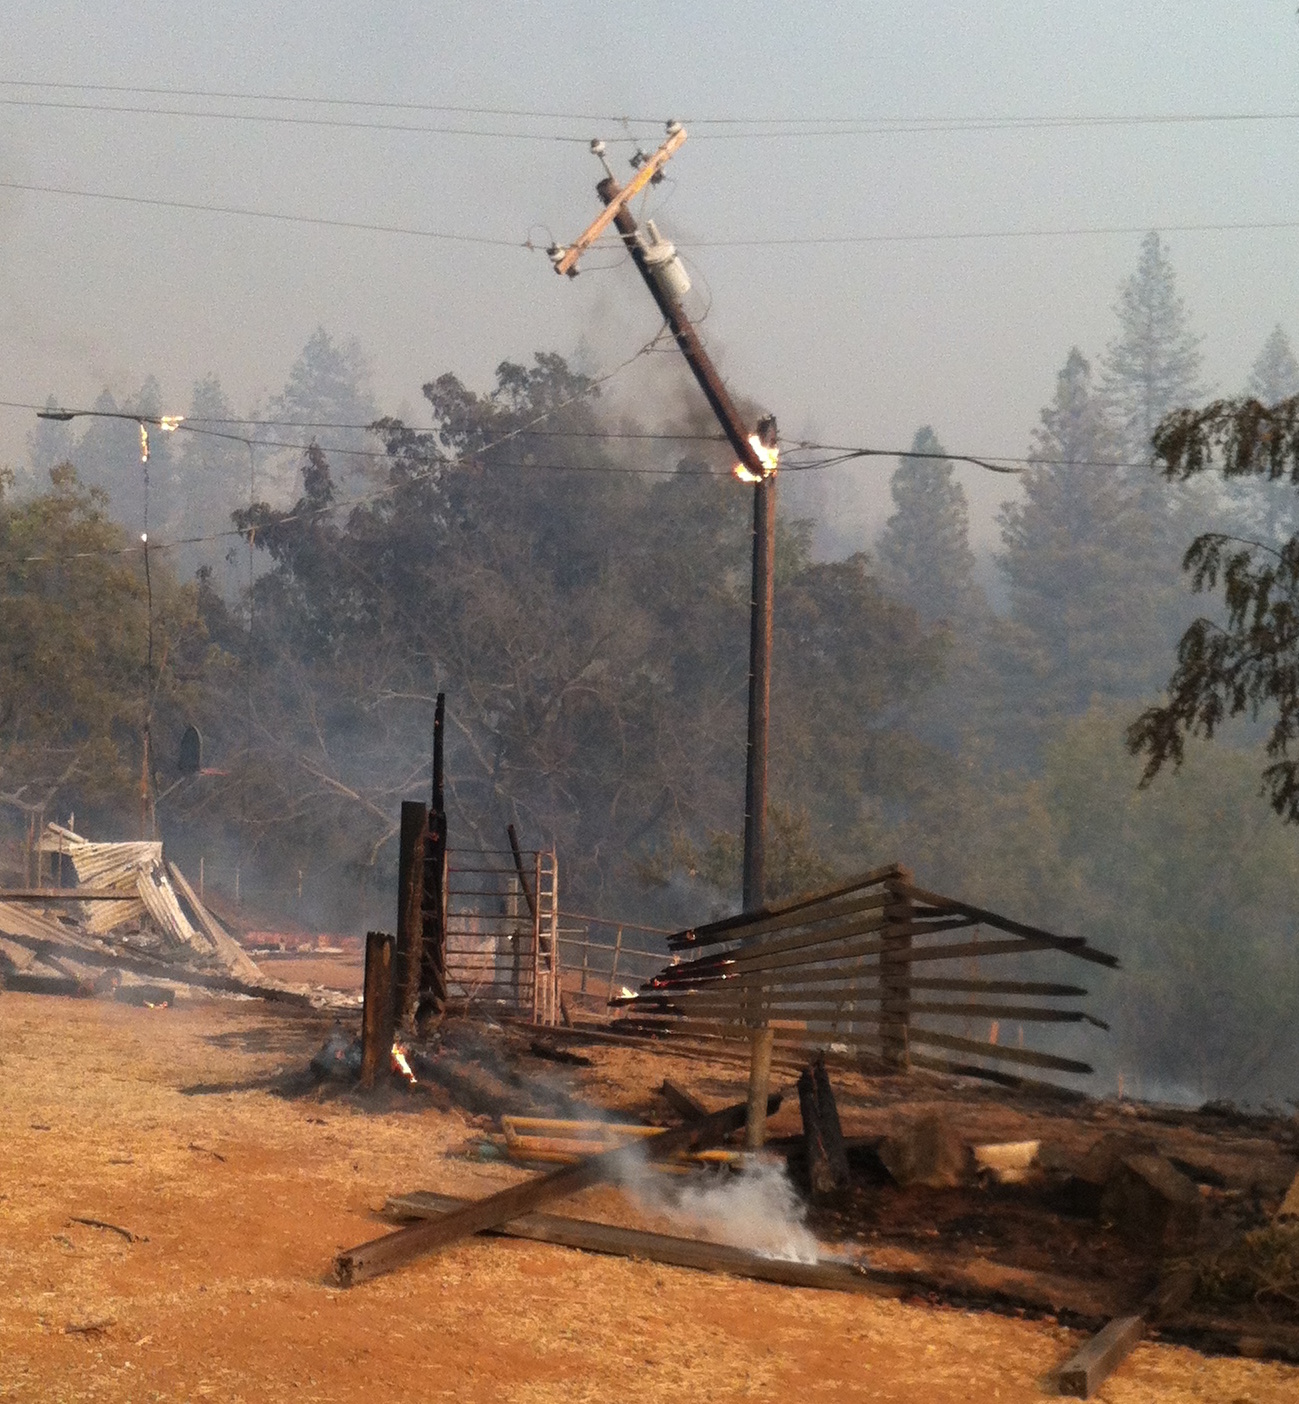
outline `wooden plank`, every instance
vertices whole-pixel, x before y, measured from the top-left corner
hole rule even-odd
[[[377,1082],[386,1082],[390,1074],[396,1014],[395,1003],[396,990],[394,965],[395,939],[391,934],[370,930],[367,934],[365,955],[362,1022],[362,1056],[359,1082],[362,1089],[372,1089]]]
[[[900,872],[895,863],[857,875],[827,888],[803,894],[779,903],[769,903],[760,908],[697,926],[669,936],[668,943],[671,949],[686,949],[736,939],[737,935],[727,934],[760,921],[794,913],[847,896],[863,888],[877,885]]]
[[[713,1147],[744,1124],[746,1105],[738,1103],[684,1128],[663,1132],[627,1148],[614,1149],[506,1189],[481,1200],[474,1201],[434,1221],[426,1221],[367,1242],[338,1254],[333,1265],[334,1281],[347,1288],[425,1256],[473,1234],[497,1226],[598,1183],[618,1179],[638,1166],[642,1157],[658,1161],[680,1152]]]
[[[902,887],[910,897],[938,908],[962,913],[973,918],[977,921],[1014,934],[1046,941],[1062,951],[1111,968],[1117,968],[1119,963],[1117,957],[1091,947],[1081,938],[1061,937],[1037,927],[1009,919],[989,910],[932,892],[905,882]]]
[[[735,969],[747,961],[773,958],[789,951],[796,951],[884,929],[887,924],[882,912],[853,915],[813,929],[771,939],[759,939],[723,952],[714,952],[680,964],[668,966],[666,971],[672,978],[691,979],[721,971]]]
[[[495,1227],[491,1233],[609,1255],[620,1256],[702,1271],[723,1273],[786,1285],[896,1298],[916,1289],[905,1275],[863,1270],[843,1262],[800,1263],[766,1257],[727,1245],[629,1229],[548,1214],[529,1214]],[[393,1215],[404,1218],[434,1220],[464,1207],[469,1201],[428,1191],[390,1197],[386,1206]]]
[[[992,1044],[913,1026],[909,1035],[910,1043],[965,1052],[993,1061],[1004,1061],[1089,1076],[1095,1071],[1090,1064],[1052,1054],[998,1044]],[[881,1047],[880,1039],[828,1021],[807,1021],[807,1025],[799,1029],[775,1027],[776,1042],[805,1048],[820,1048],[832,1043],[875,1050]],[[656,1026],[674,1031],[679,1028],[685,1035],[697,1035],[704,1031],[729,1039],[747,1038],[750,1031],[740,1024],[729,1024],[716,1018],[696,1020],[685,1018],[670,1019],[660,1016],[664,1020]],[[878,1021],[863,1018],[843,1021],[843,1023],[874,1023]]]
[[[980,979],[913,977],[910,983],[913,989],[947,992],[962,992],[1053,997],[1086,997],[1090,991],[1074,985],[1044,982]]]
[[[946,1300],[967,1303],[991,1303],[1057,1312],[1068,1310],[1084,1318],[1104,1319],[1105,1299],[1082,1284],[1060,1276],[980,1262],[964,1264],[933,1264],[925,1271],[895,1271],[836,1261],[803,1264],[762,1257],[727,1245],[649,1233],[552,1215],[535,1213],[492,1229],[491,1233],[707,1271],[720,1272],[788,1285],[890,1297],[937,1294]],[[407,1218],[425,1218],[457,1211],[465,1201],[438,1194],[421,1192],[390,1198],[387,1208],[394,1215]]]
[[[701,977],[734,979],[736,975],[760,975],[772,970],[839,963],[869,955],[879,955],[890,948],[886,937],[870,937],[871,931],[891,931],[883,922],[862,929],[862,935],[844,934],[836,943],[820,950],[793,949],[772,955],[760,950],[753,953],[738,952],[702,967],[684,966],[669,967],[654,977],[655,987],[666,989],[695,982]],[[931,925],[912,924],[894,929],[901,937],[930,934],[971,927],[974,923],[963,917]],[[1023,950],[1028,943],[1022,942],[1004,943],[1008,949]],[[904,952],[901,956],[906,960],[921,958]],[[814,947],[822,945],[820,939],[807,945]],[[991,947],[1000,943],[990,942],[986,945]],[[927,948],[915,947],[919,952]]]
[[[644,995],[622,1006],[634,1014],[685,1015],[700,1011],[731,1011],[735,1017],[766,1018],[812,1018],[820,1011],[841,1017],[870,1021],[880,1016],[874,1011],[857,1007],[888,1004],[890,1010],[949,1018],[984,1018],[1029,1023],[1089,1023],[1102,1028],[1109,1027],[1083,1010],[1008,1004],[958,1003],[916,1000],[894,1000],[885,987],[862,991],[805,989],[795,993],[778,988],[764,992],[688,991],[666,996]]]
[[[1058,1388],[1061,1395],[1086,1399],[1092,1397],[1101,1384],[1128,1355],[1145,1334],[1145,1321],[1141,1315],[1129,1315],[1114,1318],[1062,1366],[1058,1374]]]
[[[27,903],[54,903],[70,901],[113,901],[134,900],[135,892],[111,888],[89,887],[75,889],[38,887],[0,890],[0,901],[11,901]]]
[[[882,939],[844,942],[837,965],[820,961],[806,969],[779,966],[787,972],[778,977],[781,987],[879,978],[882,972],[878,962],[867,963],[867,957],[880,955],[885,947]],[[913,946],[904,954],[908,963],[975,957],[987,957],[1055,949],[1044,943],[1038,944],[1028,939],[1016,938],[1004,940],[984,940],[929,946]],[[767,988],[774,983],[769,974],[763,970],[732,973],[722,970],[708,980],[677,980],[673,969],[658,973],[641,987],[641,993],[670,996],[683,989],[736,987]]]
[[[686,1122],[700,1120],[708,1114],[708,1108],[690,1093],[669,1078],[665,1078],[659,1090],[660,1094]]]

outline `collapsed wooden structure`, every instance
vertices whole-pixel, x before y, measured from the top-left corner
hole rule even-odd
[[[984,974],[982,963],[992,958],[1050,952],[1112,969],[1119,961],[1078,937],[1064,937],[917,886],[908,869],[892,863],[820,891],[678,932],[667,940],[677,957],[632,995],[611,1001],[623,1010],[622,1027],[725,1038],[749,1038],[755,1029],[770,1028],[777,1043],[877,1057],[889,1069],[902,1072],[911,1066],[988,1075],[1004,1064],[1078,1075],[1092,1073],[1091,1065],[1079,1059],[999,1040],[1000,1029],[1037,1024],[1104,1024],[1072,1003],[1089,993],[1082,986],[1056,981],[1009,979]]]

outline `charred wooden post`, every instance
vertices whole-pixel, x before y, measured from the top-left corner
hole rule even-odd
[[[403,1029],[413,1029],[419,1000],[424,941],[425,846],[428,827],[428,807],[420,801],[403,801],[401,807],[396,955],[396,1021]]]
[[[913,875],[907,868],[897,867],[895,875],[888,878],[885,884],[888,902],[884,909],[885,926],[882,936],[883,949],[880,954],[881,1014],[880,1032],[883,1062],[892,1070],[905,1073],[910,1067],[909,1037],[911,961],[913,906],[908,890]]]
[[[849,1181],[849,1169],[838,1111],[822,1055],[799,1075],[797,1087],[802,1117],[810,1187],[814,1197],[826,1197],[847,1188]]]
[[[439,693],[436,699],[433,740],[432,798],[424,847],[422,925],[423,934],[416,1022],[420,1030],[426,1030],[443,1018],[448,997],[446,956],[447,924],[448,831],[444,791],[445,693]]]
[[[360,1085],[364,1088],[371,1088],[390,1074],[394,1031],[394,973],[393,964],[394,938],[386,932],[368,932],[366,943],[362,1027],[362,1054]]]

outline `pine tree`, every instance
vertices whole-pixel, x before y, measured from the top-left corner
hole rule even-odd
[[[895,508],[878,541],[876,552],[885,589],[917,610],[926,621],[956,620],[976,609],[983,601],[973,578],[974,558],[968,541],[968,510],[965,493],[932,427],[925,426],[914,435],[912,453],[939,455],[935,458],[901,458],[890,483]]]
[[[245,582],[242,552],[235,572],[228,557],[237,540],[224,534],[233,530],[232,512],[249,504],[249,451],[245,443],[223,435],[243,432],[232,422],[236,415],[215,375],[210,375],[195,383],[185,421],[194,431],[215,430],[218,434],[180,431],[173,469],[174,500],[179,508],[167,526],[174,538],[192,541],[176,554],[176,571],[183,578],[189,577],[201,566],[211,567],[210,586],[230,598]]]
[[[298,439],[304,444],[314,438],[327,452],[342,495],[360,490],[378,480],[385,470],[378,456],[381,444],[364,429],[378,418],[378,409],[369,386],[370,368],[358,340],[338,344],[323,327],[317,327],[294,364],[284,389],[270,402],[268,418],[285,421],[282,434],[271,437]],[[267,481],[289,491],[296,491],[302,450],[287,450],[274,464],[267,464]],[[349,428],[330,428],[331,424],[353,426]]]
[[[1295,358],[1289,339],[1278,323],[1269,336],[1253,365],[1246,388],[1246,393],[1267,406],[1272,406],[1299,393],[1299,362]]]
[[[1152,690],[1174,628],[1178,579],[1176,562],[1161,548],[1158,528],[1142,505],[1140,492],[1112,467],[1118,449],[1104,399],[1094,388],[1090,365],[1075,347],[1058,377],[1055,398],[1043,411],[1031,447],[1032,464],[1023,478],[1024,499],[1006,506],[1000,519],[1006,550],[1000,561],[1009,583],[1012,617],[1020,639],[1010,666],[1020,688],[1015,708],[1024,724],[1082,713],[1094,697],[1135,697]]]
[[[1121,288],[1116,310],[1121,334],[1110,344],[1103,365],[1102,392],[1117,430],[1117,446],[1122,458],[1142,465],[1152,460],[1151,437],[1160,420],[1172,410],[1188,407],[1201,397],[1199,338],[1191,332],[1186,308],[1176,291],[1175,275],[1159,233],[1150,232],[1143,241],[1137,269]]]

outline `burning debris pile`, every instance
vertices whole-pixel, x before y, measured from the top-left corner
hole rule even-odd
[[[269,981],[232,936],[217,921],[177,866],[164,856],[161,842],[90,842],[69,828],[49,823],[41,838],[38,852],[68,860],[77,885],[0,890],[0,987],[35,993],[84,995],[113,994],[129,1002],[169,1003],[176,984],[293,1000],[295,994]],[[145,983],[162,979],[167,987]]]

